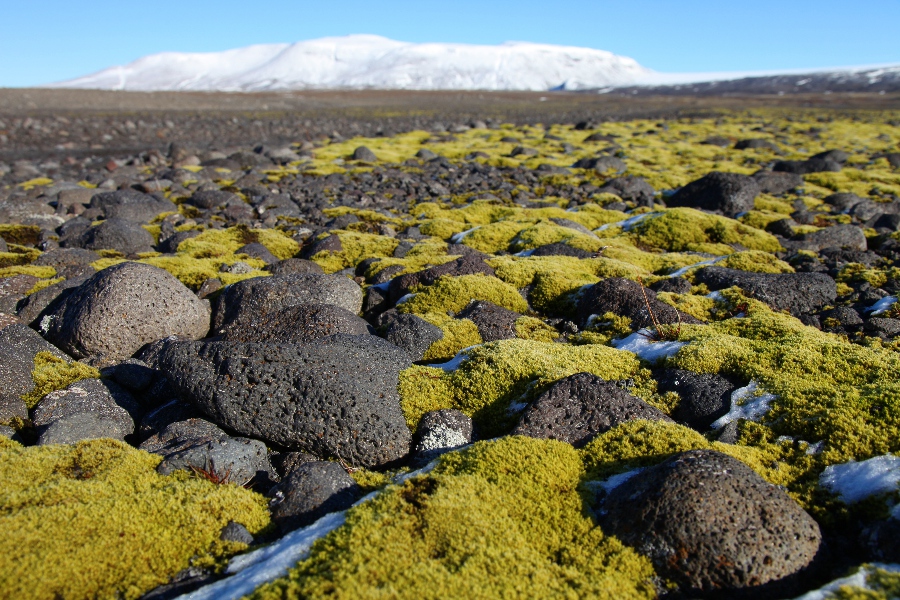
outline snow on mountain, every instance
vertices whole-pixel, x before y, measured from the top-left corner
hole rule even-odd
[[[654,73],[630,58],[595,49],[516,42],[509,42],[496,46],[400,42],[373,35],[350,35],[284,44],[257,45],[215,53],[163,53],[146,56],[126,65],[112,67],[87,76],[53,84],[49,87],[154,91],[162,90],[249,91],[311,89],[524,90],[542,91],[554,89],[578,90],[635,84]]]

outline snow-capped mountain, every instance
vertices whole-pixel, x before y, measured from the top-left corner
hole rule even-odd
[[[350,35],[284,44],[257,45],[215,53],[163,53],[146,56],[126,65],[112,67],[87,76],[53,84],[48,87],[154,91],[161,90],[247,91],[313,89],[513,90],[592,89],[633,84],[654,73],[630,58],[595,49],[516,42],[508,42],[497,46],[430,43],[406,43],[372,35]]]

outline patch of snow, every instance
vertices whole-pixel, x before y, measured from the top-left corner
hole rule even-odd
[[[822,487],[839,496],[841,500],[847,504],[852,504],[874,495],[886,493],[897,490],[900,483],[900,457],[887,454],[859,462],[852,462],[829,466],[820,474],[819,482]]]
[[[731,396],[731,407],[728,413],[717,420],[710,426],[714,429],[719,429],[731,422],[743,419],[757,421],[769,410],[771,401],[777,397],[772,394],[757,394],[758,386],[757,382],[752,381],[746,386],[735,390]]]
[[[693,269],[705,266],[714,264],[726,257],[722,256],[700,262],[680,268],[667,276],[671,278],[676,277],[680,277],[689,271]]]
[[[386,282],[371,285],[369,289],[376,289],[380,291],[384,292],[388,291],[390,283],[390,281]]]
[[[535,249],[530,249],[528,250],[524,250],[514,254],[514,256],[519,257],[528,257],[532,255],[534,253]]]
[[[605,480],[596,482],[597,486],[602,489],[608,494],[609,493],[626,482],[636,475],[644,470],[644,468],[638,468],[617,474]]]
[[[815,443],[810,443],[805,452],[808,455],[816,455],[821,453],[824,449],[825,444],[823,440]]]
[[[868,575],[879,569],[890,572],[900,572],[900,565],[896,564],[872,563],[867,565],[863,565],[857,572],[849,576],[837,579],[816,590],[811,591],[796,598],[795,600],[828,600],[843,586],[850,586],[869,589],[866,580]]]
[[[395,304],[395,307],[400,305],[412,299],[416,294],[414,293],[408,293],[400,298]]]
[[[464,238],[471,233],[479,229],[482,226],[477,226],[470,229],[454,234],[451,238],[451,242],[456,244],[461,243]]]
[[[878,301],[870,307],[864,310],[874,316],[882,314],[888,310],[897,302],[898,298],[895,296],[886,296]]]
[[[654,363],[664,358],[674,356],[687,342],[667,341],[654,342],[650,338],[654,333],[649,329],[645,328],[624,338],[612,340],[611,345],[617,349],[632,352],[640,358],[649,362]]]
[[[451,359],[447,362],[428,365],[429,367],[440,368],[447,372],[451,372],[457,370],[460,366],[468,357],[468,352],[479,345],[475,345],[468,347],[461,350]]]
[[[657,212],[649,212],[647,213],[643,213],[618,222],[605,224],[594,230],[594,232],[600,232],[616,226],[621,227],[624,232],[630,231],[633,227],[649,217],[661,214]]]
[[[712,291],[704,297],[711,299],[717,302],[724,302],[725,298],[721,291]]]

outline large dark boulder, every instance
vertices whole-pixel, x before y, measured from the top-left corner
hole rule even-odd
[[[515,323],[523,315],[486,301],[478,300],[473,300],[455,316],[459,319],[468,319],[474,322],[477,327],[483,341],[488,342],[506,339],[513,339],[517,337]]]
[[[129,256],[153,251],[154,239],[143,227],[135,222],[117,217],[106,220],[99,224],[91,227],[80,236],[79,245],[83,248],[93,250],[115,250]]]
[[[760,193],[760,188],[755,179],[749,176],[735,173],[712,172],[699,179],[691,182],[666,199],[667,206],[674,207],[691,207],[722,214],[729,217],[734,217],[739,214],[753,209],[756,196]]]
[[[214,309],[212,319],[213,331],[220,334],[233,329],[239,330],[250,326],[261,319],[286,308],[310,303],[335,305],[355,314],[360,311],[362,303],[362,292],[358,284],[341,275],[321,275],[308,273],[304,274],[277,275],[249,279],[227,286],[218,299]]]
[[[833,304],[837,294],[835,281],[823,273],[791,273],[781,274],[755,273],[720,267],[706,267],[696,271],[694,282],[706,284],[710,290],[719,290],[734,286],[739,287],[749,295],[767,304],[775,310],[786,310],[795,316],[816,312],[826,305]]]
[[[637,419],[672,421],[668,416],[639,398],[630,394],[614,382],[607,381],[590,373],[578,373],[559,380],[532,402],[522,415],[512,434],[544,439],[555,439],[569,443],[578,448],[583,447],[596,436],[620,424]]]
[[[374,331],[367,322],[355,314],[343,308],[328,304],[303,304],[288,307],[262,315],[258,318],[243,321],[241,326],[227,329],[221,339],[245,342],[268,342],[307,343],[326,336],[337,334],[364,335]]]
[[[652,560],[659,576],[675,581],[687,594],[751,588],[784,580],[808,566],[818,551],[821,535],[818,525],[797,503],[778,487],[767,482],[742,462],[724,454],[709,450],[695,450],[676,455],[656,466],[641,471],[610,491],[602,506],[601,527]]]
[[[284,533],[310,524],[326,514],[349,508],[360,494],[360,488],[337,462],[313,461],[300,464],[273,490],[275,498],[271,505],[273,520]]]
[[[644,288],[637,282],[622,278],[608,278],[597,283],[584,290],[577,303],[577,313],[582,326],[588,326],[591,316],[601,316],[608,311],[620,316],[628,316],[631,320],[631,327],[635,330],[653,326],[653,317],[661,324],[673,324],[677,323],[702,324],[701,321],[690,315],[678,311],[673,307],[658,300],[653,290]]]
[[[118,218],[137,223],[148,223],[161,213],[177,211],[177,206],[171,201],[163,197],[143,193],[133,189],[124,189],[111,192],[96,193],[91,199],[90,208],[99,210],[104,219]]]
[[[52,343],[76,358],[100,355],[115,359],[123,359],[129,357],[145,344],[172,335],[183,335],[195,340],[204,337],[209,329],[209,307],[172,275],[160,268],[140,263],[126,262],[108,268],[97,273],[69,294],[56,309],[42,318],[39,325],[44,336]]]
[[[443,339],[443,333],[440,328],[415,315],[392,312],[392,313],[384,325],[384,338],[391,343],[406,350],[413,360],[422,360],[426,352],[433,343]]]
[[[354,465],[375,466],[393,462],[408,453],[411,436],[400,408],[398,391],[399,371],[411,365],[410,357],[400,349],[375,336],[342,336],[338,335],[306,345],[292,344],[217,342],[168,342],[159,356],[160,368],[181,397],[191,402],[215,423],[244,435],[264,440],[287,448],[307,451],[323,458],[339,457]]]

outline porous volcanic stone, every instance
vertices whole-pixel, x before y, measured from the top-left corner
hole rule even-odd
[[[602,506],[601,527],[652,560],[659,575],[673,580],[688,593],[756,587],[788,577],[810,564],[819,547],[821,536],[818,525],[799,505],[777,486],[770,484],[739,460],[711,450],[697,450],[678,454],[658,465],[639,472],[610,492]]]
[[[637,176],[624,176],[611,179],[604,184],[596,193],[610,193],[618,196],[626,201],[632,201],[642,206],[652,206],[655,194],[654,188],[642,178]]]
[[[398,385],[399,371],[411,365],[408,355],[400,349],[375,336],[332,336],[307,345],[222,342],[171,342],[166,344],[160,356],[160,367],[181,397],[191,402],[214,422],[245,435],[265,440],[291,449],[304,450],[321,457],[340,457],[355,465],[376,466],[397,460],[409,451],[411,437],[399,404]]]
[[[516,338],[515,323],[521,316],[520,314],[486,301],[473,300],[455,316],[459,319],[468,319],[474,322],[484,342]]]
[[[247,320],[242,321],[242,326],[227,329],[221,338],[228,340],[246,342],[265,342],[308,343],[320,338],[335,334],[365,335],[374,331],[366,321],[346,309],[329,304],[302,304],[288,307]]]
[[[32,373],[35,367],[34,358],[39,352],[48,352],[60,359],[72,360],[55,347],[45,341],[41,336],[14,317],[0,313],[0,422],[5,422],[14,417],[28,418],[28,410],[21,397],[34,389]]]
[[[124,189],[115,191],[95,194],[90,200],[90,208],[98,209],[105,219],[119,218],[136,223],[147,223],[161,213],[177,211],[177,206],[171,201],[165,198],[147,194],[131,189]]]
[[[422,360],[429,347],[435,342],[443,339],[443,331],[438,327],[415,315],[394,312],[387,323],[383,337],[389,342],[407,351],[414,360]]]
[[[123,359],[129,357],[145,344],[172,335],[180,335],[195,339],[205,337],[209,327],[209,307],[173,276],[159,267],[127,261],[100,271],[70,293],[56,309],[41,319],[40,327],[46,338],[60,348],[77,358],[100,355],[113,359]]]
[[[140,420],[143,411],[135,399],[125,390],[113,382],[99,379],[85,379],[71,384],[67,388],[49,393],[36,405],[32,412],[32,421],[40,431],[55,422],[69,420],[74,416],[84,413],[89,413],[110,423],[114,423],[119,435],[113,436],[119,439],[134,432],[135,422]],[[84,428],[89,431],[93,426],[79,421],[77,429]],[[102,424],[103,431],[112,425]]]
[[[177,470],[200,471],[213,475],[220,481],[234,483],[241,485],[245,484],[255,477],[259,471],[266,472],[271,469],[266,456],[267,452],[265,444],[257,440],[231,437],[200,443],[167,455],[157,467],[157,471],[166,476]]]
[[[700,269],[695,273],[695,282],[706,284],[710,290],[719,290],[734,286],[738,286],[751,296],[767,304],[777,310],[787,310],[795,315],[807,314],[817,311],[826,305],[833,304],[836,297],[836,282],[823,273],[789,273],[781,274],[755,273],[714,266]]]
[[[731,394],[737,387],[733,382],[717,374],[701,374],[679,369],[666,369],[657,374],[658,392],[676,392],[682,399],[672,416],[675,420],[683,423],[699,431],[706,431],[714,421],[727,414],[731,407]]]
[[[740,213],[753,209],[755,197],[760,193],[760,188],[755,179],[749,176],[735,173],[711,172],[703,177],[687,184],[665,200],[668,207],[691,207],[719,213],[729,217],[734,217]]]
[[[116,217],[108,219],[97,225],[91,227],[81,235],[80,240],[81,247],[92,250],[109,249],[118,251],[126,255],[135,255],[140,253],[153,251],[154,238],[140,225],[132,221]]]
[[[602,316],[606,311],[621,316],[628,316],[631,320],[631,327],[635,330],[653,326],[650,310],[660,324],[682,323],[693,324],[703,324],[701,321],[658,300],[654,291],[646,288],[642,292],[640,283],[622,278],[608,278],[591,286],[584,291],[578,301],[577,310],[582,327],[587,326],[591,315]]]
[[[108,438],[121,440],[131,432],[123,428],[121,422],[95,413],[83,412],[74,414],[64,418],[58,419],[39,429],[37,445],[58,444],[73,444],[83,440],[102,438]]]
[[[272,519],[284,533],[310,524],[326,514],[348,508],[353,504],[360,491],[359,487],[340,465],[335,462],[315,461],[302,464],[295,468],[277,487],[275,491],[276,498],[271,505]]]
[[[545,439],[555,439],[569,443],[578,448],[582,447],[597,435],[625,422],[638,419],[672,421],[668,416],[640,399],[628,393],[614,382],[607,381],[590,373],[578,373],[559,380],[532,402],[522,415],[519,422],[510,434]]]
[[[270,272],[274,275],[303,274],[324,274],[323,269],[316,263],[309,260],[297,258],[290,258],[266,266],[265,270]]]
[[[769,171],[760,171],[752,175],[752,176],[759,186],[761,193],[776,195],[780,195],[802,186],[804,182],[801,176],[793,173]]]
[[[560,242],[556,242],[538,247],[531,252],[530,256],[572,256],[578,258],[588,258],[594,255],[593,253],[583,249],[575,248],[567,244]]]
[[[213,331],[220,334],[232,329],[240,329],[270,314],[288,307],[311,303],[335,305],[355,314],[360,311],[362,303],[362,291],[358,284],[341,275],[291,274],[248,279],[226,287],[219,298],[213,311]]]
[[[424,414],[419,422],[416,432],[414,450],[419,463],[428,462],[443,453],[471,443],[473,439],[473,423],[472,419],[460,411],[453,409],[442,409]]]
[[[805,249],[817,252],[827,248],[843,248],[862,251],[867,250],[867,241],[862,229],[854,225],[837,225],[825,228],[815,232],[803,235],[799,239]]]

